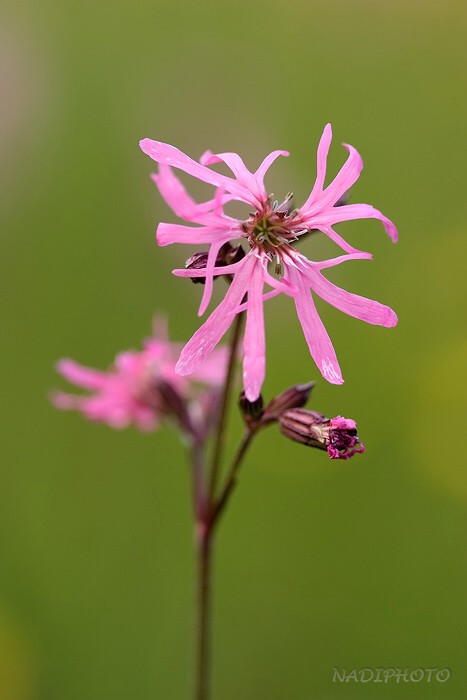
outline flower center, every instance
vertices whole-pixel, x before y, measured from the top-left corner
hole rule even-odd
[[[268,256],[271,261],[276,260],[276,273],[280,275],[284,248],[297,239],[295,228],[292,223],[297,211],[291,211],[291,203],[293,195],[289,194],[281,204],[273,200],[273,195],[269,196],[262,210],[251,213],[250,218],[241,225],[245,236],[252,248],[259,249]]]
[[[252,228],[250,236],[250,243],[253,238],[253,242],[268,251],[272,248],[277,248],[287,241],[287,231],[281,223],[280,221],[276,222],[267,216],[264,216],[255,222]]]

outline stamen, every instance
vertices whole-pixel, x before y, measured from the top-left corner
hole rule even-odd
[[[283,272],[283,265],[282,260],[277,252],[276,255],[275,274],[279,276],[282,276]]]

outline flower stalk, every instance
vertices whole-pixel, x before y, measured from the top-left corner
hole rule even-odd
[[[209,694],[209,682],[210,648],[211,586],[212,540],[212,531],[208,528],[198,528],[197,537],[197,551],[198,569],[197,573],[198,583],[197,614],[197,664],[195,694],[195,700],[208,700]]]
[[[240,467],[256,432],[248,429],[242,439],[228,470],[226,479],[220,495],[215,501],[208,497],[207,508],[197,508],[196,512],[202,517],[196,522],[198,592],[197,601],[197,664],[195,694],[195,700],[208,700],[210,693],[209,677],[210,678],[211,649],[212,565],[215,531],[235,485]]]
[[[211,500],[215,495],[217,485],[218,475],[220,469],[222,452],[225,442],[225,433],[229,407],[229,401],[233,385],[235,367],[241,335],[244,314],[242,313],[237,315],[233,327],[231,339],[229,359],[223,392],[219,420],[216,435],[211,466],[209,491]]]
[[[61,410],[78,410],[87,418],[120,429],[133,424],[140,430],[152,432],[169,420],[189,448],[192,474],[192,494],[195,529],[197,581],[197,648],[195,700],[210,700],[212,577],[215,532],[237,483],[240,468],[257,432],[275,423],[284,437],[304,445],[326,451],[331,460],[344,460],[366,451],[358,437],[355,421],[338,415],[330,419],[320,413],[304,409],[315,383],[299,384],[286,389],[264,406],[261,390],[266,374],[266,350],[264,303],[281,293],[293,301],[310,353],[321,375],[331,384],[342,384],[343,378],[334,347],[315,306],[316,296],[348,315],[371,324],[389,328],[397,324],[397,316],[390,307],[339,288],[326,277],[327,272],[347,261],[370,260],[371,254],[354,248],[334,230],[333,226],[350,220],[379,219],[392,242],[397,242],[397,227],[382,212],[367,204],[347,204],[347,196],[360,174],[364,163],[356,150],[347,144],[348,158],[333,180],[325,187],[328,154],[332,138],[331,124],[326,125],[317,149],[315,182],[308,198],[297,208],[290,193],[281,204],[267,190],[264,179],[269,168],[279,156],[288,156],[286,151],[272,151],[252,173],[237,154],[206,152],[197,162],[170,145],[144,138],[140,148],[160,166],[152,178],[174,213],[190,225],[159,223],[156,240],[162,246],[180,242],[208,248],[189,257],[184,268],[173,272],[204,286],[199,312],[202,316],[210,304],[215,279],[221,277],[229,283],[224,298],[183,348],[168,340],[165,320],[156,320],[152,337],[144,342],[142,350],[119,353],[107,371],[95,370],[65,358],[58,363],[59,374],[86,393],[55,392],[51,400]],[[243,343],[243,390],[238,401],[246,429],[228,467],[224,471],[227,428],[241,343]],[[302,239],[321,232],[344,252],[327,260],[310,260],[297,249]],[[197,204],[172,170],[177,169],[215,187],[212,199]],[[241,219],[232,218],[223,207],[233,201],[249,206],[251,214]],[[215,348],[232,325],[229,348]],[[231,176],[222,175],[210,166],[223,163],[233,172]],[[208,442],[212,448],[210,460],[207,453]]]

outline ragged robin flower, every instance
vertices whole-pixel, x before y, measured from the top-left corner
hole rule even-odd
[[[379,218],[392,242],[397,242],[397,231],[393,223],[378,210],[367,204],[342,204],[348,191],[358,178],[363,166],[361,157],[352,146],[344,145],[349,153],[348,159],[332,182],[325,187],[327,157],[332,137],[331,125],[325,127],[317,152],[317,175],[312,191],[300,208],[293,208],[291,194],[280,203],[269,194],[264,184],[264,177],[271,164],[281,155],[289,155],[284,151],[275,151],[267,156],[255,172],[251,172],[236,153],[213,154],[207,151],[198,163],[173,146],[148,139],[141,141],[141,149],[161,166],[153,178],[163,197],[176,214],[195,226],[160,223],[157,232],[157,241],[162,246],[174,243],[209,246],[209,252],[186,269],[174,270],[177,276],[204,279],[205,285],[199,313],[204,313],[211,298],[214,276],[229,274],[232,280],[225,297],[183,348],[175,370],[181,375],[190,375],[214,348],[229,328],[236,314],[245,310],[247,316],[244,341],[243,377],[245,396],[250,402],[258,399],[265,374],[265,339],[263,301],[282,293],[292,298],[311,354],[323,376],[331,383],[340,384],[343,378],[332,343],[315,307],[313,293],[345,313],[368,323],[389,327],[396,325],[397,317],[392,309],[377,302],[343,290],[328,280],[322,272],[348,260],[371,259],[371,254],[354,249],[333,228],[335,224],[349,220]],[[296,249],[296,244],[311,231],[320,231],[345,251],[344,255],[318,262],[310,261]],[[173,172],[173,167],[215,187],[213,199],[199,204],[193,200]],[[219,264],[219,251],[228,243],[242,247],[245,256],[230,264]],[[252,210],[246,218],[239,220],[225,214],[224,205],[234,200],[247,204]],[[222,162],[233,172],[233,177],[224,176],[208,166]],[[271,289],[265,292],[265,284]]]
[[[121,429],[133,423],[142,431],[154,431],[166,417],[174,418],[184,432],[199,435],[208,429],[215,417],[212,412],[227,367],[227,353],[223,347],[217,349],[206,362],[200,365],[190,378],[178,375],[175,371],[175,364],[181,348],[180,344],[168,341],[165,320],[156,318],[153,337],[145,341],[142,350],[121,352],[117,355],[113,364],[106,372],[83,366],[68,358],[58,361],[57,370],[68,381],[89,392],[88,394],[70,394],[56,391],[52,396],[52,401],[57,408],[64,410],[79,410],[87,419],[106,423],[114,428]]]

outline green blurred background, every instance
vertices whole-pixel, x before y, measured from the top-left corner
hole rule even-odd
[[[58,414],[48,403],[48,390],[62,385],[54,372],[55,359],[68,355],[94,367],[106,367],[118,350],[139,346],[155,310],[167,312],[173,339],[186,340],[196,328],[200,289],[169,274],[188,257],[181,247],[158,249],[153,236],[157,220],[175,221],[149,181],[153,163],[139,152],[138,139],[147,136],[172,143],[196,157],[206,149],[239,151],[252,167],[271,149],[287,148],[292,157],[275,165],[268,184],[279,195],[293,189],[299,203],[314,182],[316,145],[325,122],[332,121],[335,137],[328,168],[333,174],[346,156],[339,142],[350,142],[361,151],[366,165],[352,198],[379,206],[400,228],[400,244],[393,247],[377,221],[352,222],[339,228],[356,246],[374,252],[374,263],[353,263],[329,273],[335,283],[394,306],[401,323],[393,331],[367,326],[320,304],[347,381],[341,388],[319,380],[311,406],[325,413],[356,417],[368,453],[347,463],[331,463],[325,455],[286,441],[274,429],[264,433],[252,450],[219,537],[216,562],[214,690],[216,700],[329,700],[345,698],[458,698],[467,697],[465,523],[467,488],[465,464],[466,325],[466,53],[467,8],[461,0],[254,1],[244,2],[102,1],[4,0],[0,11],[1,107],[0,123],[2,365],[3,419],[0,521],[0,700],[182,700],[190,697],[193,662],[193,562],[188,480],[183,451],[169,428],[150,436],[88,423],[77,414]],[[317,377],[289,300],[275,299],[267,306],[268,372],[265,395]],[[450,667],[453,675],[447,684],[333,684],[333,667]],[[325,242],[312,242],[310,256],[331,253]]]

